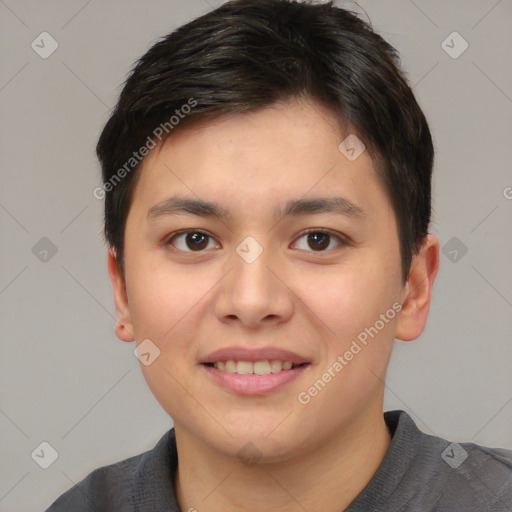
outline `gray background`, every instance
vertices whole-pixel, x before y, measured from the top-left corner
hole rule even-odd
[[[0,70],[1,158],[0,218],[1,227],[0,298],[2,339],[0,427],[1,431],[0,504],[1,511],[40,511],[93,469],[150,449],[172,423],[147,388],[131,345],[120,341],[114,336],[115,312],[106,267],[106,250],[101,237],[103,204],[91,194],[101,181],[93,147],[132,64],[157,38],[221,2],[199,0],[101,1],[97,0],[49,1],[0,0],[2,65]],[[428,325],[420,339],[410,343],[397,342],[388,375],[385,409],[405,409],[424,431],[454,440],[512,448],[512,350],[510,332],[512,304],[511,237],[512,201],[511,145],[512,137],[512,0],[409,1],[361,0],[376,30],[401,52],[405,70],[431,126],[437,151],[434,184],[434,213],[431,231],[438,236],[444,249]],[[47,470],[41,468],[30,456],[43,440],[51,444],[60,456]],[[60,46],[44,60],[30,46],[43,31],[48,31]],[[441,45],[456,30],[470,45],[458,58],[451,57]],[[46,236],[58,250],[45,256],[37,242]],[[461,40],[450,38],[445,42],[459,52]]]

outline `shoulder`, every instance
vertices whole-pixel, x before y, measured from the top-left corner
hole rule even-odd
[[[165,478],[169,475],[172,454],[168,448],[174,433],[172,429],[163,435],[154,448],[145,452],[112,464],[97,468],[54,501],[45,512],[95,512],[99,510],[105,512],[122,510],[128,512],[132,511],[145,481]]]
[[[141,460],[149,451],[145,453],[105,466],[96,469],[62,495],[48,508],[46,512],[67,512],[71,510],[75,512],[90,512],[100,510],[123,510],[122,506],[127,507],[126,499],[131,495],[132,481]]]
[[[445,441],[446,446],[441,454],[444,465],[445,482],[441,489],[440,501],[445,509],[465,504],[463,510],[492,510],[496,512],[512,512],[512,450],[483,446],[472,443],[457,443]]]
[[[411,451],[413,455],[407,468],[407,475],[404,479],[408,485],[415,488],[414,494],[418,502],[428,503],[433,507],[428,509],[438,512],[458,510],[471,511],[493,510],[495,512],[512,512],[512,450],[483,446],[467,442],[453,442],[437,436],[427,434],[418,429],[410,417],[402,412],[398,422],[407,424],[401,427],[410,433],[410,438],[415,446]]]

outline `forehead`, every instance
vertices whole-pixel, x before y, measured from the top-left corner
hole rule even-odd
[[[212,120],[201,119],[172,134],[165,142],[152,150],[142,163],[141,175],[134,196],[134,203],[143,204],[148,212],[167,197],[178,192],[203,203],[215,202],[220,206],[229,202],[230,208],[218,208],[229,218],[233,209],[252,203],[279,202],[282,210],[290,209],[292,200],[331,196],[344,197],[354,205],[353,212],[359,207],[364,211],[365,203],[385,200],[368,152],[364,151],[354,160],[349,159],[339,146],[350,136],[355,136],[347,125],[343,125],[331,111],[319,103],[309,100],[292,100],[250,112],[220,117]],[[371,198],[372,193],[380,196]],[[259,212],[253,209],[254,216]]]

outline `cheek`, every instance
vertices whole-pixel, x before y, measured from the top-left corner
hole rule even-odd
[[[207,283],[195,280],[185,272],[155,269],[149,265],[145,267],[139,258],[141,264],[131,269],[130,280],[130,310],[137,341],[148,339],[154,342],[160,351],[158,357],[149,365],[140,365],[144,378],[156,399],[169,414],[179,411],[186,411],[185,415],[195,421],[204,422],[201,412],[191,407],[190,398],[183,388],[183,384],[190,376],[190,366],[187,361],[191,357],[190,350],[197,335],[197,317],[202,306],[201,298],[207,293]]]
[[[311,321],[316,323],[321,331],[327,333],[330,338],[338,339],[341,344],[354,337],[364,328],[374,324],[380,314],[385,312],[394,303],[394,297],[398,295],[398,288],[396,284],[391,285],[389,281],[390,277],[385,269],[390,265],[371,257],[364,257],[349,267],[330,267],[327,272],[302,273],[295,281],[294,292],[305,303],[305,314],[314,313],[311,317]]]
[[[186,316],[195,307],[200,306],[199,300],[208,291],[201,289],[205,287],[192,276],[178,269],[172,271],[161,266],[157,267],[148,262],[144,262],[143,258],[133,258],[137,264],[127,270],[127,280],[129,284],[128,297],[132,319],[137,339],[149,338],[157,340],[162,345],[178,330],[182,321],[186,321]]]

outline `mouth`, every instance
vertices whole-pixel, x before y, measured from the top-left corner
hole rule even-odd
[[[299,377],[312,363],[294,363],[289,361],[271,360],[252,361],[234,360],[230,359],[225,361],[206,362],[199,364],[214,383],[222,388],[238,395],[257,396],[264,396],[276,391]]]
[[[248,375],[252,374],[262,376],[296,369],[310,364],[311,363],[294,363],[290,361],[272,360],[248,361],[237,361],[230,359],[225,361],[207,362],[202,364],[208,367],[217,369],[224,372],[235,373],[242,375]]]

